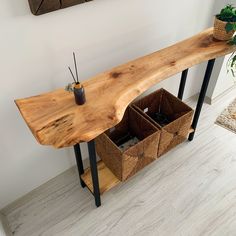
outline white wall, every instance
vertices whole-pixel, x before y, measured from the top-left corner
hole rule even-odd
[[[226,56],[223,62],[223,63],[217,82],[215,88],[213,92],[212,97],[213,100],[220,96],[224,90],[225,91],[226,91],[234,86],[235,86],[235,76],[234,78],[231,72],[227,73],[224,73],[227,71],[227,67],[228,61],[230,56]]]
[[[215,102],[219,99],[223,97],[222,96],[228,93],[228,92],[236,87],[236,78],[234,77],[233,76],[231,72],[227,73],[227,66],[230,55],[228,55],[224,58],[222,58],[215,62],[218,63],[219,71],[217,70],[214,71],[213,74],[212,78],[210,82],[208,91],[207,92],[207,97],[208,97],[207,101],[211,102],[209,103],[211,104]]]
[[[73,153],[71,149],[56,150],[50,147],[41,146],[36,142],[20,115],[13,101],[15,99],[37,94],[63,86],[71,79],[65,66],[72,63],[71,53],[74,49],[78,55],[80,75],[82,80],[117,65],[160,49],[195,34],[211,25],[214,12],[214,6],[215,0],[184,0],[174,1],[152,0],[98,0],[48,14],[36,17],[30,14],[27,0],[1,0],[0,15],[0,66],[1,70],[0,119],[0,207],[1,208],[65,170],[74,164]],[[188,80],[186,98],[197,93],[205,66],[199,66],[199,69],[193,68]],[[161,84],[171,91],[176,93],[178,88],[178,81],[175,77]]]
[[[214,69],[207,93],[207,101],[212,104],[214,102],[218,99],[220,98],[230,90],[235,87],[234,79],[231,73],[227,73],[227,66],[226,66],[229,56],[224,57],[226,58],[221,58],[216,61],[215,65],[215,69]],[[214,5],[215,13],[219,12],[219,8],[220,9],[230,1],[226,0],[216,0]]]
[[[2,224],[1,219],[0,221],[0,236],[6,236],[5,231]]]

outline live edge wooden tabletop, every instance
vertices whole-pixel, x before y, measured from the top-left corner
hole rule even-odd
[[[87,103],[81,106],[76,105],[74,99],[73,94],[69,93],[63,89],[59,89],[54,91],[36,96],[23,99],[19,99],[15,101],[22,115],[33,134],[40,144],[47,145],[51,145],[57,148],[67,147],[83,141],[90,141],[106,130],[116,125],[122,118],[125,110],[129,103],[146,90],[157,83],[173,75],[202,62],[228,54],[236,50],[236,46],[230,46],[226,42],[213,39],[213,29],[210,28],[188,39],[169,47],[130,62],[103,73],[83,82],[85,88]]]

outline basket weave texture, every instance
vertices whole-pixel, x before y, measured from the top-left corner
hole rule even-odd
[[[105,164],[113,173],[119,180],[124,181],[132,176],[146,166],[152,162],[157,159],[157,154],[156,150],[158,149],[161,131],[156,127],[149,121],[132,108],[128,107],[122,120],[118,125],[102,134],[96,138],[96,147],[97,153],[102,160]],[[131,133],[132,135],[137,137],[140,141],[135,145],[128,149],[123,151],[117,146],[115,141],[127,133]]]
[[[187,136],[188,136],[191,125],[193,113],[192,109],[180,100],[170,93],[163,89],[160,89],[153,93],[152,93],[145,97],[133,103],[132,106],[141,114],[153,123],[157,127],[161,130],[161,135],[159,147],[157,151],[157,156],[159,157],[167,152],[179,144],[186,140]],[[152,118],[156,112],[164,114],[167,116],[170,123],[162,127]]]
[[[213,36],[214,38],[219,40],[224,41],[230,40],[233,36],[235,32],[234,30],[233,32],[233,30],[227,33],[225,29],[227,22],[222,21],[216,18],[215,19],[214,25]]]

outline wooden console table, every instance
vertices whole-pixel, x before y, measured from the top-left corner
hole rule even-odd
[[[74,146],[79,174],[82,187],[87,186],[94,196],[96,205],[101,206],[100,193],[105,192],[120,182],[106,167],[101,161],[97,164],[94,138],[120,122],[127,107],[134,99],[152,86],[167,78],[180,72],[182,72],[178,96],[182,100],[188,72],[188,68],[205,61],[209,61],[207,67],[199,97],[189,137],[190,142],[193,139],[204,100],[216,58],[222,56],[224,56],[236,50],[235,46],[228,45],[226,42],[213,39],[213,29],[210,28],[188,39],[169,47],[112,69],[83,82],[85,88],[87,101],[85,105],[79,106],[75,104],[73,95],[61,89],[36,96],[23,99],[19,99],[15,101],[23,117],[33,134],[40,144],[45,145],[49,145],[59,148]],[[90,168],[84,171],[80,148],[80,142],[88,142],[90,164]]]

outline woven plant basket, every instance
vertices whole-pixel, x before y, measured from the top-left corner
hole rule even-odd
[[[224,41],[230,40],[233,36],[235,32],[234,30],[233,32],[233,30],[228,33],[227,33],[225,28],[227,23],[229,22],[225,22],[220,20],[216,18],[215,19],[214,28],[213,32],[213,36],[214,38],[219,40]]]
[[[188,136],[191,125],[193,113],[192,109],[180,100],[165,90],[161,89],[133,103],[132,106],[141,114],[153,123],[157,127],[161,130],[161,135],[159,147],[157,151],[157,156],[159,157],[173,148],[179,144],[186,140],[187,136]],[[153,119],[153,118],[157,112],[163,114],[167,117],[170,122],[166,125],[162,126]]]
[[[124,181],[126,180],[155,160],[156,160],[157,156],[156,150],[158,149],[161,131],[157,128],[149,121],[132,108],[128,107],[122,120],[118,125],[102,134],[96,138],[96,147],[97,153],[102,160],[105,164],[113,173],[119,180]],[[115,141],[127,134],[128,132],[139,139],[139,142],[135,145],[123,151],[117,145]]]

